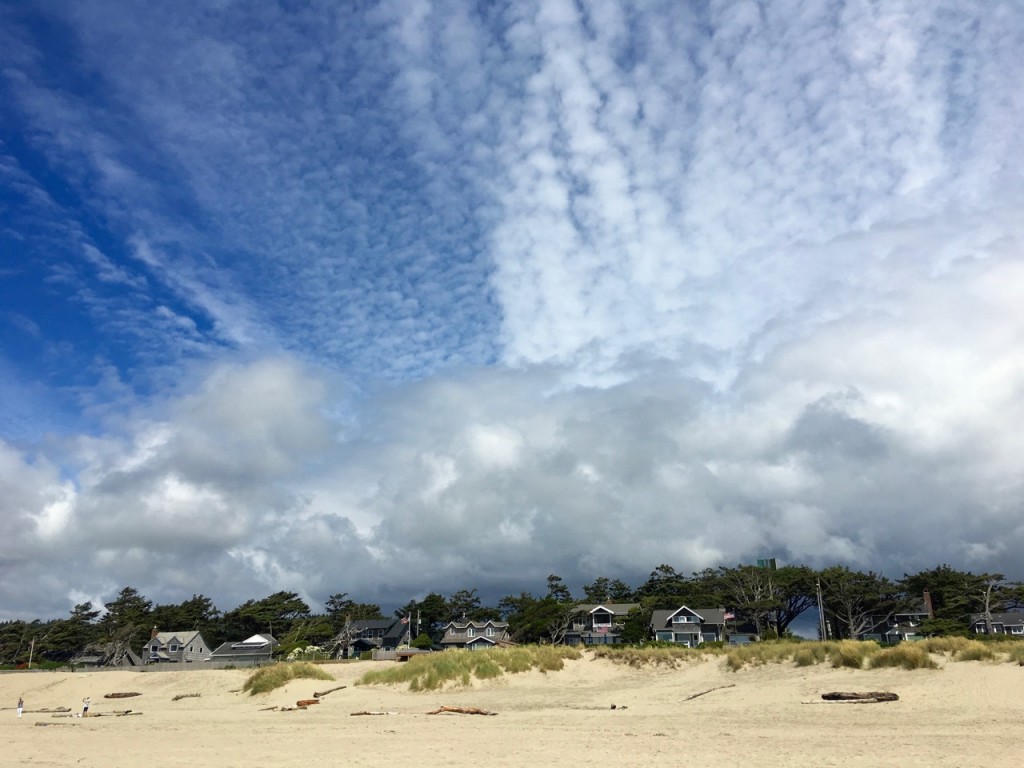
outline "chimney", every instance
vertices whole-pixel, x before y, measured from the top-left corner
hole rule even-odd
[[[151,639],[155,639],[158,635],[158,629],[156,625],[154,625],[151,631]]]
[[[934,613],[932,601],[929,590],[924,588],[923,593],[923,597],[924,607],[929,619],[934,619]]]

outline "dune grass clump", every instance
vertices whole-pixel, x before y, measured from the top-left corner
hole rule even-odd
[[[909,670],[922,669],[936,669],[940,666],[932,659],[923,643],[917,642],[913,643],[909,642],[878,650],[870,655],[868,667],[872,668],[895,667]]]
[[[833,668],[848,668],[859,669],[863,668],[865,659],[879,651],[878,644],[872,641],[843,640],[836,643],[830,643],[829,655]]]
[[[334,680],[332,675],[310,662],[293,662],[291,663],[279,663],[259,669],[249,676],[242,689],[252,695],[270,692],[285,685],[292,680],[303,678],[307,679]]]
[[[780,663],[790,660],[803,644],[788,640],[781,640],[777,641],[767,641],[740,646],[729,649],[726,654],[725,666],[732,671],[737,671],[748,664],[755,665],[761,665],[769,663]]]
[[[808,643],[796,649],[793,655],[793,660],[796,666],[801,667],[812,666],[823,663],[828,659],[828,648],[825,643],[816,642],[812,643]]]
[[[919,641],[918,644],[925,648],[929,653],[955,656],[970,645],[972,641],[965,637],[959,636],[942,636],[940,637],[929,637]]]
[[[954,658],[957,661],[981,661],[992,660],[996,658],[996,652],[987,644],[974,640],[968,640],[964,646],[958,650]]]
[[[519,646],[514,648],[505,648],[476,651],[454,650],[413,656],[409,661],[381,670],[370,671],[358,679],[356,685],[383,684],[408,684],[410,691],[430,691],[442,689],[446,686],[468,686],[473,679],[485,680],[536,669],[542,672],[562,670],[566,659],[580,659],[579,650],[566,646]]]
[[[1016,641],[1009,649],[1007,653],[1007,661],[1013,663],[1019,663],[1024,664],[1024,642]]]

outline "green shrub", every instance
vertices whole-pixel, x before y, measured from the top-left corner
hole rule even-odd
[[[333,676],[310,662],[294,662],[292,663],[279,663],[264,667],[251,674],[243,686],[243,691],[248,691],[250,695],[270,692],[285,685],[293,679],[307,679],[334,680]]]

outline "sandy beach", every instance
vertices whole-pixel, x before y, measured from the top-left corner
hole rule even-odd
[[[352,685],[364,671],[392,661],[326,665],[338,682],[300,680],[269,694],[253,696],[239,692],[249,672],[242,670],[23,672],[0,674],[0,764],[7,766],[79,766],[83,768],[351,766],[481,764],[492,766],[546,766],[580,762],[630,766],[665,764],[785,766],[960,766],[1019,762],[1024,738],[1024,669],[1014,664],[940,660],[941,670],[857,670],[769,665],[728,672],[719,658],[692,663],[673,670],[652,668],[638,670],[585,656],[555,673],[529,672],[441,692],[413,693],[398,687]],[[817,703],[823,691],[890,690],[900,695],[898,702],[860,705]],[[34,710],[70,707],[79,712],[84,696],[91,696],[93,718],[54,717]],[[494,717],[454,714],[426,715],[440,705],[475,707],[499,713]],[[278,711],[335,685],[347,685],[306,710]],[[20,694],[25,697],[26,713],[18,720],[14,707]],[[142,696],[108,700],[104,694],[132,691]],[[393,713],[381,716],[351,716],[365,710]],[[127,708],[142,714],[119,717],[112,714]],[[719,689],[693,699],[686,697],[714,688]]]

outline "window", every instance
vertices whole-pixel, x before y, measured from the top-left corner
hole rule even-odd
[[[176,652],[178,649],[178,645],[172,643],[169,647],[170,652]]]
[[[487,627],[486,632],[487,637],[491,637],[495,635],[495,631],[493,627]]]
[[[688,615],[677,615],[672,617],[672,621],[674,624],[683,623],[697,623],[698,620],[697,617]]]
[[[467,636],[470,637],[474,637],[475,635],[475,629],[471,627],[467,629]]]

